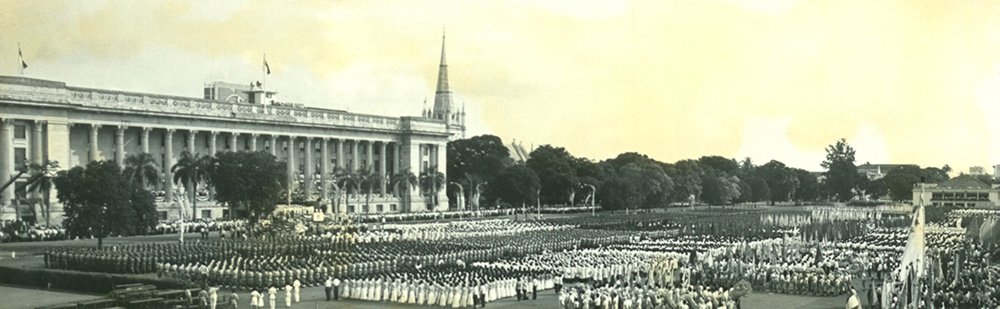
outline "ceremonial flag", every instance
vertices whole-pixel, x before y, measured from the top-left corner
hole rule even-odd
[[[23,55],[20,46],[19,42],[18,45],[18,51],[19,59],[21,66],[21,72],[23,76],[23,70],[27,68],[28,66],[24,60],[23,59]]]
[[[263,67],[266,73],[267,74],[269,75],[271,71],[270,71],[268,63],[266,61],[266,53],[264,56],[263,63]]]

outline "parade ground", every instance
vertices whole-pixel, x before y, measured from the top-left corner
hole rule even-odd
[[[0,308],[31,308],[90,300],[100,298],[105,295],[84,294],[43,288],[12,285],[2,285],[0,289],[0,294],[5,301],[0,303]],[[97,241],[93,239],[78,240],[8,243],[0,244],[0,266],[23,268],[44,268],[43,254],[49,248],[83,248],[96,247]],[[829,297],[798,295],[760,291],[755,291],[741,299],[741,308],[842,308],[847,299],[847,294]],[[424,306],[371,301],[349,300],[325,301],[323,286],[302,287],[300,303],[292,303],[291,308],[411,308]],[[560,308],[558,296],[552,289],[538,292],[538,300],[518,301],[512,296],[487,303],[488,308]],[[177,243],[178,233],[158,235],[108,238],[104,240],[104,246]],[[560,215],[547,215],[545,219],[568,220],[584,219],[591,214],[564,214]],[[250,296],[248,291],[237,291],[241,308],[246,308]],[[779,211],[785,207],[753,207],[751,211],[764,213],[772,211]],[[189,233],[185,235],[186,242],[199,242],[201,236],[197,233]],[[707,211],[703,209],[680,208],[660,211],[682,213],[692,211]],[[284,291],[278,291],[277,308],[284,308]],[[156,279],[156,273],[128,275]],[[231,290],[224,288],[220,290],[220,297],[230,295]],[[212,233],[210,239],[218,239],[218,233]]]
[[[101,298],[100,296],[0,285],[0,295],[4,296],[4,301],[0,303],[0,308],[32,308],[72,302],[91,300]],[[842,308],[846,301],[847,295],[831,297],[815,297],[756,292],[742,300],[742,308],[805,309],[825,309]],[[351,300],[325,301],[324,292],[322,286],[302,289],[300,303],[293,303],[292,308],[306,309],[315,308],[413,308],[426,306],[409,305]],[[537,300],[525,301],[516,301],[513,297],[489,303],[487,308],[559,308],[556,295],[551,291],[540,292]],[[250,295],[245,292],[237,293],[241,300],[241,308],[246,308],[245,304]],[[275,308],[285,308],[279,296],[279,305]]]

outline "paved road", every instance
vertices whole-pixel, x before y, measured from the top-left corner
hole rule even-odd
[[[71,302],[77,302],[101,298],[100,296],[83,294],[70,293],[37,289],[30,289],[4,285],[0,285],[0,308],[32,308],[51,305],[61,304]]]

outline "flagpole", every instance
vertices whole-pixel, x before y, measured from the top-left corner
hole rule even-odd
[[[18,47],[19,63],[17,64],[19,67],[19,72],[22,77],[24,74],[25,62],[23,61],[23,57],[19,41],[18,43]]]
[[[266,99],[266,86],[267,84],[266,80],[268,73],[269,68],[266,61],[266,53],[263,54],[264,65],[265,65],[264,69],[265,69],[263,73],[264,73],[263,82],[261,89],[264,93],[262,98],[260,99],[263,101],[259,104],[263,104]]]

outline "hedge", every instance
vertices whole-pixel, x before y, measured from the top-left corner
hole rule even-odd
[[[0,266],[0,283],[6,284],[55,289],[94,294],[106,294],[111,292],[115,285],[138,283],[155,285],[159,289],[181,289],[191,286],[190,283],[174,279],[163,279],[138,277],[115,274],[36,268],[19,268],[4,266]]]

